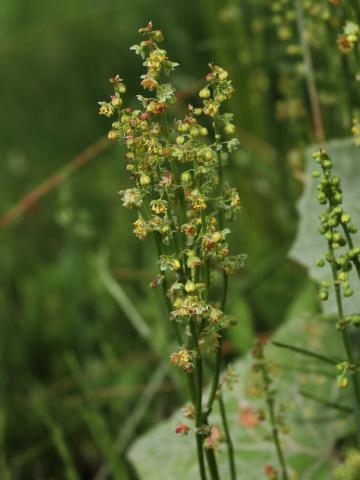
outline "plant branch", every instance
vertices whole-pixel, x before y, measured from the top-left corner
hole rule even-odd
[[[337,364],[337,361],[321,354],[298,347],[297,347],[280,342],[276,341],[272,341],[271,343],[277,347],[287,349],[292,351],[306,356],[311,357],[334,366]]]

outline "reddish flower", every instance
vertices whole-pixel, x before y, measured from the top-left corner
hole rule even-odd
[[[278,474],[276,469],[275,469],[270,465],[265,465],[264,468],[264,472],[265,476],[269,478],[271,480],[277,480],[278,478]]]
[[[190,429],[189,426],[183,423],[180,423],[177,427],[175,431],[176,434],[184,436],[187,435]]]
[[[241,409],[240,418],[240,424],[244,427],[251,428],[255,428],[260,422],[260,420],[258,416],[251,407],[246,407]]]

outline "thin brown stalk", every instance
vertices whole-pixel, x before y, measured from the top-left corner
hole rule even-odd
[[[17,203],[4,214],[0,218],[0,228],[4,228],[9,226],[22,215],[28,213],[37,204],[41,201],[43,197],[60,185],[72,174],[88,163],[112,145],[107,139],[103,137],[87,147],[70,161],[62,167],[55,173],[39,184],[37,187],[27,194]]]

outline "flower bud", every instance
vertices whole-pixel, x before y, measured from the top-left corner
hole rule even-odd
[[[150,184],[151,182],[151,178],[147,175],[145,174],[141,174],[139,181],[141,186],[146,186]]]
[[[182,122],[178,124],[178,128],[179,132],[183,133],[189,130],[189,124],[185,122]]]
[[[326,301],[328,298],[328,291],[324,289],[319,292],[319,299],[322,301]]]
[[[196,284],[191,280],[187,280],[186,284],[185,285],[185,291],[188,293],[193,293],[196,289]]]
[[[235,133],[235,126],[233,124],[229,123],[227,123],[224,128],[224,130],[227,135],[231,135]]]
[[[181,174],[181,182],[187,184],[185,183],[190,183],[192,181],[192,177],[190,173],[186,171]]]
[[[346,224],[351,222],[351,218],[350,214],[346,213],[343,213],[341,216],[341,223],[342,223]]]
[[[347,387],[349,382],[347,377],[343,376],[339,376],[337,379],[337,384],[339,388],[343,388],[342,389]]]
[[[358,247],[356,247],[348,251],[348,257],[352,259],[356,257],[360,254],[360,248]]]
[[[112,96],[111,101],[111,103],[114,107],[119,108],[122,106],[123,102],[121,98],[119,96],[115,95],[116,96]]]
[[[204,151],[203,156],[205,160],[209,161],[213,159],[214,155],[213,151],[209,148]]]
[[[181,265],[178,259],[174,259],[172,265],[172,269],[175,271],[180,269]]]
[[[211,237],[213,241],[217,243],[218,242],[223,239],[222,238],[221,232],[214,232]]]
[[[217,94],[215,98],[216,101],[220,103],[224,102],[226,100],[226,96],[223,94]]]
[[[344,282],[348,281],[348,273],[346,272],[340,272],[338,275],[338,279],[340,282]]]
[[[210,97],[211,93],[209,89],[210,88],[204,87],[206,88],[201,89],[199,93],[199,97],[203,99],[208,99]]]
[[[193,137],[198,137],[200,133],[200,129],[196,127],[192,127],[190,131],[190,135]]]
[[[155,30],[153,31],[152,32],[152,37],[154,41],[160,43],[164,41],[164,38],[162,32],[159,30]]]
[[[108,133],[108,139],[111,140],[115,140],[119,137],[119,133],[118,132],[114,130],[110,130]]]
[[[228,77],[228,72],[224,70],[222,70],[219,74],[219,80],[223,81],[227,79]]]
[[[187,435],[190,429],[189,426],[183,423],[180,423],[177,427],[175,431],[176,434],[183,436]]]

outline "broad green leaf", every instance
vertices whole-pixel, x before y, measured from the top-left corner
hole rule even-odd
[[[305,266],[308,270],[311,277],[318,281],[331,278],[331,273],[328,265],[322,268],[317,267],[315,263],[327,250],[326,240],[318,233],[319,223],[318,217],[325,209],[317,203],[317,192],[316,188],[318,180],[312,178],[312,171],[316,168],[316,164],[311,157],[311,153],[317,148],[308,150],[308,163],[306,177],[305,189],[298,205],[300,219],[299,228],[296,240],[290,252],[290,257]],[[353,223],[360,228],[360,188],[359,184],[360,174],[360,149],[353,144],[352,140],[330,141],[325,147],[332,159],[334,166],[334,173],[341,177],[344,199],[344,208],[352,217]],[[358,313],[360,309],[360,301],[359,296],[355,296],[344,299],[345,312],[349,314]],[[334,292],[332,292],[328,301],[324,302],[323,309],[326,314],[337,314]],[[350,284],[359,290],[359,281],[353,270],[350,277]],[[355,245],[360,245],[360,237],[359,233],[353,236]]]
[[[319,397],[346,406],[350,406],[349,394],[347,390],[339,390],[334,380],[335,374],[333,367],[303,356],[269,345],[266,350],[267,358],[279,365],[276,383],[276,401],[285,405],[287,423],[291,431],[282,437],[283,448],[292,473],[297,472],[299,479],[328,480],[334,467],[334,449],[337,440],[347,435],[350,430],[350,422],[347,418],[347,414],[333,409],[327,409],[322,405],[301,395],[300,389],[315,394]],[[264,400],[260,398],[255,400],[249,397],[252,358],[250,354],[245,359],[238,361],[234,366],[238,374],[239,380],[232,391],[226,391],[224,395],[228,414],[230,428],[234,443],[239,480],[258,480],[264,477],[263,469],[267,463],[277,467],[277,460],[273,444],[270,440],[270,425],[264,421],[255,426],[246,426],[240,420],[241,413],[249,409],[254,412],[260,408],[264,408]],[[195,443],[193,434],[183,437],[177,437],[174,432],[177,424],[184,421],[180,410],[169,419],[150,431],[137,441],[129,452],[129,456],[141,479],[152,480],[198,480],[199,476],[195,455]],[[298,316],[280,329],[275,336],[276,340],[301,347],[307,348],[334,357],[341,355],[338,335],[333,324],[322,319],[310,319]],[[220,463],[221,478],[226,479],[230,478],[225,447],[223,445],[217,455]],[[211,419],[214,424],[221,425],[217,410]]]

